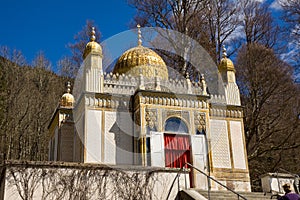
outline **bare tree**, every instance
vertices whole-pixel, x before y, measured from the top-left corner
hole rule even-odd
[[[48,163],[41,162],[37,163],[29,162],[7,162],[2,166],[6,171],[6,188],[11,191],[10,195],[14,195],[22,199],[34,199],[35,196],[40,195],[42,199],[54,199],[58,200],[65,199],[125,199],[132,200],[139,199],[143,200],[154,199],[164,199],[168,198],[170,194],[173,195],[178,192],[173,186],[172,182],[178,181],[178,174],[179,172],[172,172],[177,174],[174,178],[170,172],[165,172],[160,169],[130,168],[131,169],[111,167],[102,165],[74,164],[56,164],[52,165]]]
[[[2,87],[1,92],[2,100],[0,105],[3,112],[0,123],[1,156],[1,160],[11,159],[32,160],[45,160],[47,157],[47,144],[48,132],[47,127],[51,116],[58,103],[59,99],[64,92],[64,84],[67,80],[59,77],[50,71],[51,65],[49,61],[42,53],[38,53],[33,62],[33,67],[25,66],[21,64],[26,62],[22,58],[22,54],[3,48],[3,54],[6,58],[1,57],[0,62],[1,79],[0,84]]]
[[[150,0],[144,1],[136,0],[129,0],[129,4],[135,7],[138,11],[134,21],[144,26],[154,26],[178,31],[192,38],[200,43],[210,54],[217,64],[220,59],[220,49],[226,39],[231,35],[238,25],[237,7],[233,1],[227,0],[202,1],[182,0],[173,1],[169,0],[160,1]],[[187,47],[183,46],[184,42],[174,41],[172,43],[179,48],[187,48],[187,49],[183,55],[179,54],[181,58],[185,59],[185,55],[188,51],[188,43]],[[187,62],[180,62],[182,74],[185,74],[189,67]],[[173,55],[170,59],[174,59]],[[175,65],[173,62],[171,66]]]
[[[226,40],[228,44],[230,38],[236,29],[240,24],[239,15],[239,8],[235,1],[228,0],[213,0],[215,1],[210,1],[209,6],[207,11],[206,19],[208,23],[209,26],[210,40],[215,50],[215,60],[217,64],[220,61],[221,57],[222,46],[223,46]]]
[[[279,32],[280,30],[279,25],[275,24],[268,7],[266,4],[253,0],[245,0],[247,1],[242,1],[241,5],[242,9],[241,9],[243,17],[243,23],[244,31],[246,38],[246,43],[258,43],[263,45],[269,48],[273,48],[277,43]]]
[[[298,106],[299,102],[299,86],[294,83],[292,74],[293,74],[292,68],[286,63],[277,58],[272,50],[258,44],[253,43],[244,46],[238,53],[236,69],[242,96],[242,102],[244,106],[245,122],[245,129],[246,145],[251,175],[253,181],[259,180],[259,175],[270,171],[274,171],[276,167],[284,164],[280,162],[289,149],[299,149],[300,145],[299,137],[300,129],[299,115],[300,111]]]
[[[297,39],[298,45],[300,42],[300,26],[299,28],[300,20],[300,1],[298,0],[279,0],[280,5],[281,5],[285,12],[283,17],[286,22],[290,23],[292,30],[293,28],[292,33]]]
[[[283,18],[288,24],[288,29],[285,33],[288,38],[288,48],[287,52],[284,56],[287,61],[295,68],[295,72],[296,82],[300,83],[300,25],[299,27],[300,21],[300,1],[298,0],[279,0],[279,2],[284,11]]]
[[[60,74],[63,76],[72,77],[70,78],[75,78],[78,71],[83,61],[83,56],[82,58],[85,48],[86,44],[89,42],[91,34],[92,27],[95,27],[96,35],[96,42],[100,42],[101,34],[97,25],[91,20],[87,20],[85,25],[82,29],[82,30],[77,33],[74,37],[74,43],[69,43],[67,46],[70,50],[72,54],[69,58],[69,56],[65,56],[60,60],[59,60],[57,64],[59,68]]]

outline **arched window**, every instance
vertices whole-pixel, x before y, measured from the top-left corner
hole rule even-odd
[[[167,119],[165,123],[165,130],[166,132],[183,133],[188,133],[188,128],[186,124],[179,118],[175,117],[170,117],[172,118]]]

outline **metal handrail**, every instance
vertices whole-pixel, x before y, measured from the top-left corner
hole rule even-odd
[[[179,181],[180,173],[178,172],[172,183],[167,196],[166,199],[167,200],[168,200],[171,194],[171,192],[175,183],[176,179],[178,179]]]
[[[231,189],[217,180],[208,175],[204,172],[197,168],[191,164],[189,163],[185,163],[184,166],[186,165],[187,165],[196,170],[208,178],[208,180],[211,180],[215,182],[225,188],[229,191],[235,194],[235,196],[236,194],[239,200],[240,198],[246,200],[248,200],[245,197]],[[209,186],[208,196],[209,194],[209,200],[210,198],[210,188]],[[182,167],[184,168],[186,167]]]

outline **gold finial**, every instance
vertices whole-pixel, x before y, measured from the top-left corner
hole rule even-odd
[[[73,106],[75,102],[74,96],[70,93],[71,91],[71,85],[69,81],[68,81],[66,85],[67,89],[67,93],[64,93],[60,100],[60,106],[65,107],[73,107]]]
[[[189,72],[186,72],[186,79],[189,79],[190,77]]]
[[[140,26],[141,28],[140,24],[137,24],[138,32],[138,46],[141,46],[142,45],[142,41],[141,36],[142,38],[141,33]]]
[[[227,54],[226,49],[224,44],[223,46],[222,53],[223,51],[222,56],[224,58],[228,57],[227,56]]]
[[[70,93],[71,89],[71,85],[69,80],[67,83],[67,93]]]
[[[95,27],[92,27],[91,36],[90,41],[95,41],[96,39],[96,37],[95,34],[96,36]]]

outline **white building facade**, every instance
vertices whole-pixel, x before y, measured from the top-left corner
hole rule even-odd
[[[208,175],[213,177],[236,191],[250,191],[250,181],[245,144],[243,120],[243,114],[240,102],[240,94],[236,83],[234,66],[231,60],[227,58],[225,53],[218,67],[218,71],[225,89],[225,96],[209,94],[203,76],[197,82],[186,78],[175,80],[169,78],[167,66],[161,57],[154,51],[143,46],[140,40],[137,46],[128,50],[121,55],[111,73],[104,73],[102,67],[102,48],[95,40],[94,31],[91,40],[86,47],[84,55],[84,71],[81,85],[82,91],[75,101],[69,90],[63,97],[49,125],[50,138],[49,145],[49,161],[60,161],[90,163],[98,163],[112,165],[135,165],[172,168],[179,168],[188,167],[185,163],[189,163]],[[208,187],[206,177],[195,170],[190,169],[190,186],[203,189]],[[212,183],[211,187],[216,190],[221,189]]]

